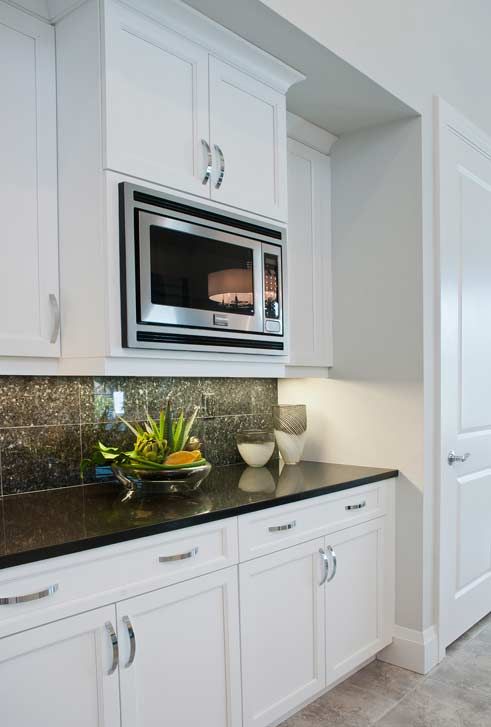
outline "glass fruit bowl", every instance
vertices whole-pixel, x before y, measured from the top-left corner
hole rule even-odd
[[[211,471],[212,466],[209,462],[196,466],[182,466],[171,469],[153,470],[140,469],[113,464],[112,470],[119,482],[129,491],[136,491],[146,494],[186,494],[197,490],[201,484]]]

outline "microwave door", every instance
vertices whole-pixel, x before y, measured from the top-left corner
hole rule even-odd
[[[138,211],[139,287],[137,294],[140,321],[147,324],[251,332],[263,332],[262,254],[260,241],[187,221],[141,211]]]

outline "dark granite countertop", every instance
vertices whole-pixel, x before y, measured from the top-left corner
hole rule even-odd
[[[120,542],[276,506],[397,476],[396,470],[313,462],[306,461],[294,466],[285,466],[280,473],[279,461],[273,461],[266,468],[255,469],[242,465],[215,467],[196,493],[188,497],[164,496],[149,496],[122,502],[125,492],[119,484],[111,482],[63,488],[0,498],[0,568],[4,568]]]

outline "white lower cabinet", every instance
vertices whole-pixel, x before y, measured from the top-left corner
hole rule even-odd
[[[118,626],[121,654],[120,671],[122,727],[160,727],[165,724],[174,727],[239,727],[241,722],[240,670],[237,569],[232,567],[227,569],[129,599],[117,604]],[[130,628],[134,632],[130,639]]]
[[[107,727],[120,727],[119,687],[117,665],[109,631],[115,628],[115,606],[107,606],[19,633],[0,640],[0,722],[3,727]]]
[[[244,727],[265,727],[320,691],[325,685],[324,589],[319,585],[322,575],[319,551],[324,545],[324,537],[240,564],[242,670]]]

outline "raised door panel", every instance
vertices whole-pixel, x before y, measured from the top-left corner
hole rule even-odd
[[[256,79],[215,58],[210,55],[210,134],[214,155],[214,170],[211,189],[212,199],[241,209],[276,219],[287,220],[286,171],[286,109],[284,96]],[[223,177],[221,181],[220,165],[223,161]]]
[[[2,221],[0,280],[0,356],[58,356],[60,351],[58,328],[58,263],[56,154],[56,119],[54,33],[53,27],[0,2],[0,67],[9,71],[0,73],[0,217]]]
[[[110,637],[105,626],[106,622],[115,624],[115,610],[113,606],[109,606],[0,639],[0,706],[1,724],[7,727],[75,727],[119,727],[120,721],[118,672],[108,673],[113,663],[113,650]]]
[[[239,727],[241,718],[240,709],[240,662],[237,569],[233,567],[118,603],[118,631],[120,635],[122,663],[127,666],[121,670],[122,727],[161,727],[165,725],[192,727],[199,725],[214,727]],[[127,618],[132,625],[136,648],[132,660]]]
[[[331,249],[331,178],[329,157],[299,142],[288,139],[288,272],[290,351],[290,365],[327,367],[332,364]]]
[[[244,727],[266,727],[325,688],[324,595],[324,589],[320,586],[321,574],[319,549],[323,547],[324,539],[317,539],[240,565],[242,673],[243,683],[243,709]]]
[[[327,684],[332,683],[357,667],[385,646],[385,623],[384,546],[384,536],[385,518],[380,518],[365,524],[347,529],[326,537],[326,552],[329,557],[327,564],[327,580],[325,588],[326,648]]]
[[[209,137],[208,104],[208,54],[204,49],[138,12],[117,2],[108,2],[106,12],[106,66],[105,109],[106,113],[105,168],[209,198],[209,183],[203,184],[207,164],[206,147]]]

